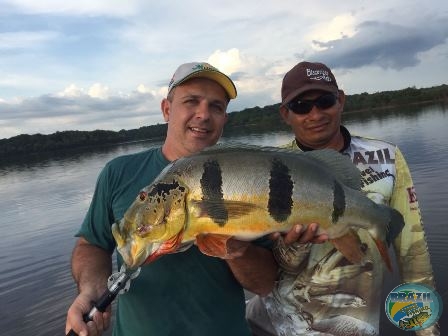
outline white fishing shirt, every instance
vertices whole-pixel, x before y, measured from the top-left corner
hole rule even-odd
[[[348,262],[330,242],[319,244],[285,246],[280,244],[274,249],[274,253],[280,264],[281,273],[278,284],[272,293],[262,300],[274,327],[279,335],[379,335],[380,312],[384,307],[381,294],[384,276],[390,274],[383,261],[373,240],[366,230],[360,228],[357,233],[366,248],[366,257],[369,262],[365,265],[355,265]],[[417,198],[408,166],[400,150],[393,144],[384,141],[357,136],[351,136],[344,128],[350,144],[341,153],[349,156],[361,173],[362,188],[373,201],[387,205],[399,211],[404,217],[405,225],[399,236],[392,243],[398,265],[392,272],[399,272],[401,282],[418,282],[434,287],[434,279]],[[423,335],[438,335],[437,325],[417,333]],[[300,150],[295,140],[285,147]],[[389,254],[394,257],[390,249]]]

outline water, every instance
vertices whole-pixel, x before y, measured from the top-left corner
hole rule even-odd
[[[74,235],[82,220],[92,196],[97,175],[107,161],[117,156],[142,150],[161,143],[141,142],[97,149],[87,153],[70,152],[58,157],[31,160],[0,166],[0,334],[4,335],[50,335],[63,334],[66,311],[77,293],[70,272],[70,257],[75,240]],[[445,108],[439,105],[430,107],[407,109],[392,113],[371,113],[367,115],[347,115],[344,122],[352,132],[388,140],[399,145],[407,160],[412,172],[421,207],[438,288],[445,305],[448,306],[448,264],[445,259],[448,255],[448,227],[445,222],[448,214],[446,207],[448,198],[448,179],[444,169],[448,164],[448,134],[446,130],[448,118]],[[237,141],[261,145],[279,145],[287,142],[292,138],[289,132],[254,134],[223,139],[223,141]],[[398,335],[400,331],[387,320],[382,322],[383,335]],[[387,293],[398,283],[396,278],[390,277],[386,285]],[[441,319],[448,320],[447,307]]]

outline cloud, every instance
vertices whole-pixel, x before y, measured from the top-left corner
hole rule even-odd
[[[213,65],[219,69],[223,72],[229,75],[240,70],[242,66],[242,62],[239,50],[235,48],[233,48],[227,51],[216,50],[208,59],[207,62]]]
[[[57,96],[62,97],[79,97],[85,94],[83,89],[78,87],[74,84],[71,84],[62,91],[56,94]]]
[[[40,96],[34,98],[18,99],[11,101],[0,100],[0,122],[2,131],[1,138],[8,137],[21,133],[33,134],[37,132],[48,134],[61,129],[82,130],[107,129],[117,130],[135,128],[156,123],[163,122],[159,107],[160,97],[156,97],[151,90],[141,85],[134,91],[128,94],[111,94],[108,88],[97,82],[86,90],[78,87],[73,84],[57,94]],[[25,121],[18,126],[17,121]]]
[[[88,94],[90,97],[104,99],[108,98],[109,94],[109,88],[99,83],[96,83],[89,89]]]
[[[312,41],[321,41],[318,43],[314,43],[313,47],[318,49],[327,49],[324,47],[320,47],[320,43],[326,42],[343,38],[351,37],[356,34],[355,25],[355,20],[354,16],[350,14],[345,13],[332,18],[329,22],[324,25],[319,25],[312,30],[309,34]]]
[[[375,65],[387,69],[389,68],[399,70],[417,65],[420,61],[419,54],[444,43],[448,36],[448,29],[446,23],[446,19],[428,22],[422,30],[420,26],[414,27],[409,27],[386,22],[374,21],[366,21],[360,24],[356,28],[356,33],[350,37],[344,37],[326,42],[316,40],[312,41],[322,50],[314,53],[312,57],[321,61],[335,68],[343,68],[350,69],[371,65]]]
[[[0,18],[0,138],[25,133],[48,133],[68,129],[129,129],[163,121],[160,114],[160,100],[165,96],[168,81],[179,64],[192,61],[207,61],[231,76],[237,87],[239,98],[230,102],[229,112],[277,103],[279,99],[282,76],[299,60],[307,59],[326,62],[334,69],[341,87],[351,93],[399,89],[414,85],[420,87],[446,83],[447,52],[447,1],[436,0],[428,7],[414,1],[398,0],[368,3],[352,0],[324,3],[317,1],[299,5],[293,0],[272,1],[260,0],[208,2],[203,0],[180,1],[112,0],[0,0],[2,4]]]

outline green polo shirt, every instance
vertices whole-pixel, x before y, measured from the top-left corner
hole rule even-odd
[[[245,302],[243,289],[234,277],[226,262],[218,258],[205,256],[194,246],[184,252],[166,255],[150,264],[143,266],[140,275],[132,281],[129,292],[118,297],[117,312],[114,324],[113,336],[184,335],[206,336],[233,335],[250,335],[245,318]],[[76,236],[82,236],[91,243],[111,252],[115,249],[115,242],[111,232],[111,225],[122,217],[141,189],[151,183],[169,162],[163,156],[160,147],[134,154],[118,157],[107,164],[99,176],[91,204],[80,230]],[[119,266],[123,262],[118,255]]]

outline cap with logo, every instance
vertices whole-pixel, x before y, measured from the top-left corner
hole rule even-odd
[[[290,102],[294,98],[307,91],[314,90],[319,90],[338,94],[338,86],[335,78],[332,72],[325,64],[316,62],[300,62],[284,75],[281,91],[282,101],[281,105],[283,106]]]
[[[237,94],[236,88],[232,80],[226,75],[213,66],[205,62],[193,62],[180,65],[175,72],[169,84],[168,89],[168,93],[175,87],[181,84],[190,79],[195,78],[207,78],[212,80],[218,83],[224,88],[230,99],[236,98]]]

